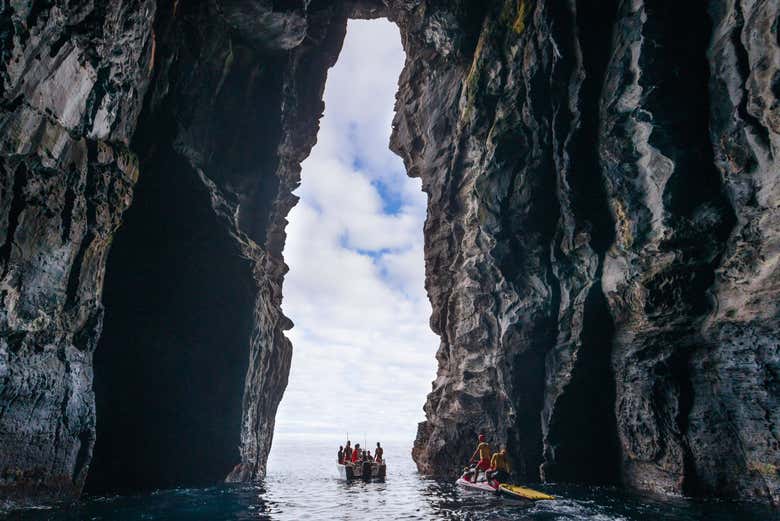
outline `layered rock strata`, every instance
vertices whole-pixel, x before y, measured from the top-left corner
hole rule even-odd
[[[106,256],[122,213],[131,202],[133,186],[139,174],[136,155],[128,148],[151,71],[153,47],[149,18],[154,15],[155,2],[129,0],[95,4],[61,2],[45,7],[38,2],[3,3],[0,14],[0,166],[2,177],[0,224],[1,301],[0,310],[0,494],[4,497],[57,497],[78,495],[85,480],[95,438],[95,414],[92,384],[92,357],[101,329],[103,314],[101,296]]]
[[[777,97],[770,92],[778,76],[777,7],[771,3],[689,2],[683,7],[663,1],[583,3],[506,2],[488,9],[470,63],[437,68],[435,59],[418,64],[426,83],[409,66],[402,77],[400,99],[412,106],[419,98],[440,101],[426,119],[400,105],[394,141],[412,175],[421,171],[431,202],[426,230],[427,285],[434,309],[433,326],[442,337],[439,374],[426,406],[428,421],[420,425],[414,455],[422,471],[436,473],[465,458],[478,430],[511,447],[523,478],[542,477],[549,480],[618,483],[637,489],[677,493],[778,499],[778,368],[776,282]],[[441,102],[455,98],[450,115],[441,117]]]
[[[101,329],[101,292],[107,251],[140,169],[138,197],[109,264],[107,332],[117,336],[139,321],[160,280],[168,280],[179,304],[165,308],[165,323],[145,323],[142,341],[154,347],[132,368],[138,379],[120,379],[134,342],[105,336],[100,345],[95,388],[99,394],[95,472],[104,488],[187,484],[225,476],[237,482],[263,477],[277,406],[286,385],[292,347],[282,332],[291,325],[281,312],[285,215],[294,204],[301,163],[315,142],[326,71],[337,59],[348,17],[388,17],[399,25],[408,60],[401,76],[391,145],[430,197],[425,232],[426,286],[433,308],[431,327],[440,335],[439,368],[412,453],[421,471],[441,475],[456,471],[480,431],[510,448],[518,479],[623,484],[629,488],[675,493],[780,499],[778,308],[778,84],[780,57],[777,2],[619,0],[600,2],[366,0],[359,1],[159,3],[112,0],[103,4],[13,3],[2,12],[2,137],[3,303],[0,336],[0,482],[4,495],[49,497],[77,494],[85,479],[96,435],[91,358]],[[217,455],[195,470],[163,449],[172,445],[152,420],[172,407],[181,413],[164,428],[174,439],[189,431],[193,449],[212,444]],[[196,379],[204,395],[230,402],[214,431],[175,391]],[[108,462],[116,458],[129,464],[148,446],[157,447],[160,470],[144,481],[123,482]],[[132,252],[144,251],[144,232],[158,220],[175,224],[157,229],[134,296],[128,297],[123,271],[137,269]],[[176,335],[193,318],[222,312],[231,315],[214,326],[227,336]],[[221,297],[194,308],[184,288]],[[200,280],[209,265],[225,279],[217,288]],[[125,409],[142,436],[123,436]],[[195,228],[212,247],[202,247],[189,236]],[[191,270],[171,270],[172,262],[191,262]]]

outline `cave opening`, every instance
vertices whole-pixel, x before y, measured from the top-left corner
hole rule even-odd
[[[281,466],[285,456],[301,439],[326,441],[337,448],[349,430],[363,447],[365,435],[370,450],[376,441],[409,444],[422,417],[422,404],[436,370],[434,353],[439,341],[427,323],[432,310],[424,288],[423,227],[428,202],[419,180],[408,177],[402,161],[389,148],[398,79],[405,61],[399,28],[385,18],[369,20],[350,19],[339,58],[328,73],[324,95],[325,109],[314,148],[302,165],[301,184],[296,193],[300,199],[289,215],[284,257],[290,270],[285,276],[283,310],[295,325],[287,334],[294,346],[289,382],[277,414],[268,471]],[[359,418],[353,425],[344,419]]]
[[[615,378],[611,362],[614,325],[601,284],[605,256],[614,239],[614,229],[601,176],[601,166],[598,154],[600,98],[607,69],[614,25],[618,10],[618,1],[610,0],[594,6],[582,1],[576,2],[576,16],[570,32],[578,36],[584,75],[578,100],[581,128],[574,138],[573,147],[578,160],[573,163],[571,181],[573,210],[587,225],[593,250],[598,258],[597,269],[583,306],[581,341],[568,386],[557,403],[557,414],[549,425],[547,457],[543,472],[545,480],[614,485],[620,482],[620,452],[615,413]]]
[[[271,201],[278,190],[278,180],[273,176],[275,151],[281,132],[279,123],[281,80],[275,72],[282,60],[279,56],[257,55],[240,46],[229,50],[235,66],[216,78],[191,74],[204,51],[204,36],[187,26],[159,52],[178,55],[166,68],[159,64],[155,87],[145,98],[143,111],[131,146],[140,158],[140,174],[132,202],[116,235],[107,262],[103,299],[105,311],[103,332],[94,355],[94,386],[96,410],[96,441],[84,491],[91,494],[211,485],[223,481],[239,461],[245,384],[255,326],[258,291],[255,265],[242,248],[250,239],[262,245]],[[244,214],[243,229],[237,230],[221,210],[239,200]],[[236,189],[222,207],[214,198],[214,177]],[[157,30],[173,32],[175,9],[158,12]],[[208,6],[193,3],[177,10],[181,17],[200,16]],[[219,81],[220,88],[207,105],[199,95],[205,90],[214,88],[208,81]],[[182,119],[198,130],[182,139]]]
[[[281,167],[267,162],[283,138],[281,58],[232,51],[232,68],[220,81],[214,113],[206,124],[199,119],[196,77],[189,72],[201,49],[185,45],[158,92],[148,94],[132,147],[141,158],[141,176],[108,257],[103,299],[105,310],[103,332],[94,357],[94,387],[97,418],[95,447],[84,491],[90,494],[211,485],[223,481],[246,458],[246,382],[252,378],[251,353],[258,334],[258,292],[256,267],[237,244],[236,235],[273,249],[281,243],[268,232],[280,188],[276,176],[258,175]],[[305,162],[300,201],[291,214],[285,257],[292,269],[284,284],[285,310],[298,326],[288,334],[298,350],[274,431],[281,440],[301,433],[300,422],[317,427],[317,436],[342,435],[343,425],[324,425],[323,418],[336,418],[346,404],[362,418],[362,429],[388,440],[412,440],[436,364],[433,354],[439,340],[429,328],[430,304],[424,289],[423,233],[426,201],[418,180],[407,177],[402,161],[388,149],[398,79],[405,57],[397,25],[370,12],[367,20],[349,19],[345,47],[337,49],[345,28],[326,24],[327,30],[309,37],[323,48],[302,56],[295,74],[315,76],[332,52],[339,57],[327,84],[325,100],[330,109],[317,132],[318,145]],[[215,205],[211,180],[217,172],[234,191],[242,210],[231,225]],[[206,125],[208,133],[181,138],[182,112],[190,125]],[[317,106],[299,106],[304,118],[317,114]],[[318,390],[346,392],[346,403]],[[282,390],[288,379],[281,361],[278,370]],[[348,359],[359,361],[360,372],[349,371]],[[165,30],[166,12],[161,13],[157,31]],[[300,87],[308,100],[317,86]],[[264,458],[259,457],[259,473],[264,472]],[[183,42],[200,35],[182,34]],[[270,399],[261,406],[276,410]],[[384,418],[395,418],[390,429]]]
[[[251,277],[250,268],[212,212],[207,193],[194,172],[169,148],[146,169],[136,188],[134,205],[129,209],[110,253],[104,292],[105,317],[103,334],[94,357],[97,424],[96,446],[86,485],[87,493],[208,485],[222,480],[239,459],[238,448],[242,397],[247,364],[255,291],[244,283]]]

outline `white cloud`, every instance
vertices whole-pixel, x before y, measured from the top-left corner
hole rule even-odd
[[[350,21],[342,54],[328,77],[325,94],[326,108],[316,146],[303,166],[300,202],[290,213],[284,257],[290,269],[285,281],[283,309],[296,325],[288,334],[295,346],[290,379],[276,419],[276,438],[301,436],[342,437],[346,429],[372,438],[412,440],[417,422],[423,419],[422,406],[435,374],[435,351],[440,340],[427,327],[431,311],[424,289],[423,226],[426,204],[419,180],[406,177],[401,160],[388,150],[397,81],[404,59],[397,26],[384,21]]]

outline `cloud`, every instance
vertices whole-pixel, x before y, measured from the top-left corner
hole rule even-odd
[[[422,406],[436,373],[435,352],[440,340],[428,327],[431,308],[424,290],[423,227],[426,203],[419,180],[406,177],[401,160],[388,150],[397,80],[405,59],[396,25],[384,21],[350,21],[342,54],[328,77],[325,93],[325,113],[315,148],[303,164],[299,203],[290,213],[284,257],[290,269],[285,281],[283,309],[296,325],[289,333],[294,349],[290,380],[277,417],[275,437],[343,437],[346,430],[376,438],[412,441],[418,421],[423,419]]]

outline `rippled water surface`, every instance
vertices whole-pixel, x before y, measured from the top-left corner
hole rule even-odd
[[[780,513],[755,505],[726,502],[695,502],[686,500],[629,495],[616,490],[548,485],[535,487],[555,495],[561,499],[530,504],[498,498],[488,494],[463,491],[452,484],[423,478],[417,474],[407,448],[387,446],[388,476],[384,483],[346,483],[337,478],[334,447],[318,443],[307,446],[285,442],[276,444],[269,462],[269,474],[264,484],[256,486],[216,486],[211,488],[166,490],[143,495],[88,498],[76,504],[54,508],[42,508],[6,513],[8,519],[31,520],[357,520],[363,521],[384,520],[504,520],[678,521],[780,521]],[[288,462],[286,454],[300,454]]]

